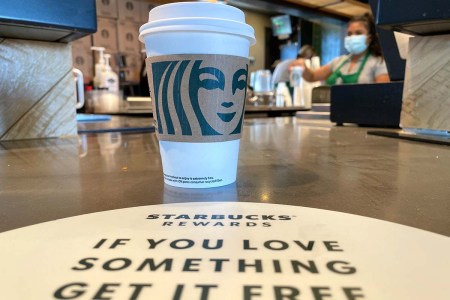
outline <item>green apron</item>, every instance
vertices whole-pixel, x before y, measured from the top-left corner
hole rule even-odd
[[[347,58],[329,77],[326,81],[327,85],[332,85],[336,84],[337,78],[341,78],[343,83],[345,84],[354,83],[358,83],[359,78],[370,54],[367,50],[366,56],[365,55],[361,64],[357,72],[353,74],[345,75],[342,74],[340,70],[349,60],[351,58]]]

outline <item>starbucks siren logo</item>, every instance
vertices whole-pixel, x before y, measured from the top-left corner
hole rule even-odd
[[[149,71],[149,83],[153,102],[154,116],[157,122],[157,132],[161,140],[183,140],[183,137],[196,141],[232,140],[240,138],[242,126],[248,74],[248,59],[240,57],[220,55],[177,55],[175,56],[154,57],[147,59],[147,67]]]

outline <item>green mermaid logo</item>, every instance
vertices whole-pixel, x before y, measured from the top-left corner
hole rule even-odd
[[[172,139],[170,136],[197,136],[201,137],[228,136],[227,140],[240,138],[242,126],[248,74],[248,64],[246,59],[238,57],[230,64],[224,63],[219,60],[225,56],[209,55],[202,55],[200,60],[197,54],[196,59],[183,59],[171,60],[149,61],[149,81],[154,107],[154,116],[157,122],[157,131],[159,135]],[[217,65],[226,66],[220,70]]]

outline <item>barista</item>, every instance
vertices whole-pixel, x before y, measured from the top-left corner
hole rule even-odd
[[[300,58],[293,62],[290,67],[297,66],[302,66],[304,69],[303,74],[303,78],[308,81],[312,82],[325,80],[328,85],[347,83],[370,83],[389,82],[389,78],[385,62],[381,52],[379,41],[375,30],[375,26],[372,18],[368,13],[362,16],[354,17],[349,21],[347,29],[347,35],[344,42],[345,47],[349,54],[338,57],[333,60],[328,64],[321,67],[315,70],[309,68],[304,64],[304,59]]]

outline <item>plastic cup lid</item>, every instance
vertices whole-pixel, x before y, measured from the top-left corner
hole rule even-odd
[[[142,43],[144,40],[144,36],[148,34],[175,31],[185,32],[194,31],[212,32],[223,33],[242,36],[250,41],[251,46],[255,43],[254,29],[249,25],[245,23],[245,16],[242,11],[234,7],[224,4],[205,2],[182,2],[178,3],[174,3],[158,6],[152,9],[149,13],[149,21],[140,27],[140,34],[139,38]]]

